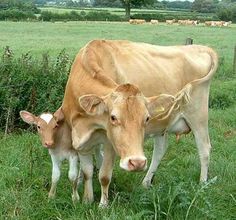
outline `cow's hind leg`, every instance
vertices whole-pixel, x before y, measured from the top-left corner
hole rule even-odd
[[[148,187],[151,186],[152,180],[159,164],[165,153],[167,149],[167,138],[168,134],[165,133],[164,135],[156,136],[154,139],[154,147],[152,156],[152,160],[148,171],[142,183],[144,187]]]
[[[193,130],[194,136],[195,136],[195,140],[197,145],[200,159],[201,167],[200,182],[204,182],[207,181],[208,171],[209,162],[210,158],[210,153],[211,147],[210,140],[208,132],[208,125],[200,125],[199,127]]]

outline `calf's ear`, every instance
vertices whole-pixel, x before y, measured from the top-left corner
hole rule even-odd
[[[27,111],[23,111],[25,110],[21,111],[20,112],[20,116],[24,122],[28,123],[29,124],[37,124],[37,117],[33,114]]]
[[[60,107],[53,115],[57,123],[58,122],[62,122],[64,119],[64,114],[61,107]]]
[[[174,96],[165,94],[161,94],[161,95],[148,98],[147,107],[148,110],[150,115],[151,115],[151,118],[158,117],[162,118],[162,116],[165,117],[167,113],[169,116],[170,112],[168,111],[171,111],[174,104],[175,104],[174,100],[175,100]]]
[[[79,103],[81,107],[87,114],[92,115],[100,115],[104,113],[107,109],[106,103],[104,102],[103,98],[100,97],[92,94],[90,95],[85,95],[80,97],[79,99]]]

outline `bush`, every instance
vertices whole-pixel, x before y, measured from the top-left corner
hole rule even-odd
[[[0,13],[0,20],[17,20],[17,21],[21,20],[36,19],[36,17],[33,12],[29,11],[23,11],[16,9],[9,9],[7,10],[1,10]]]
[[[71,11],[70,13],[64,13],[58,14],[60,13],[55,13],[48,11],[43,11],[39,19],[43,20],[44,21],[55,21],[62,20],[81,21],[85,20],[92,21],[125,21],[125,18],[122,16],[117,15],[104,11],[91,11],[87,13],[85,11],[81,11],[80,15],[79,13],[75,11]]]
[[[236,4],[233,4],[229,6],[223,6],[219,7],[219,9],[217,11],[217,16],[221,19],[219,20],[230,21],[236,22]]]
[[[25,126],[19,119],[19,111],[25,109],[38,114],[45,111],[52,111],[56,110],[55,108],[59,107],[62,101],[64,93],[64,90],[71,62],[64,50],[60,53],[54,62],[50,61],[50,57],[45,53],[40,61],[36,60],[28,53],[22,55],[19,59],[14,58],[13,53],[7,46],[0,62],[0,101],[1,105],[0,112],[0,130],[3,130],[8,123],[8,130],[11,131],[18,127]]]

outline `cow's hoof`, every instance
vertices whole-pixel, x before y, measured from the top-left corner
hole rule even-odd
[[[50,193],[49,191],[48,198],[49,200],[54,199],[55,199],[55,193]]]
[[[99,208],[104,209],[104,208],[108,208],[108,201],[104,202],[100,202],[99,204]]]
[[[74,204],[78,202],[80,200],[79,195],[77,192],[74,194],[72,194],[72,200]]]
[[[146,180],[144,179],[142,183],[143,187],[147,189],[151,187],[152,185],[152,181],[150,180]]]

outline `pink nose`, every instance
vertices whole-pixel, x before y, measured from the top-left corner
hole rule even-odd
[[[47,147],[52,147],[54,143],[52,142],[54,141],[45,141],[44,145]]]
[[[136,159],[129,159],[128,164],[130,170],[133,171],[140,171],[144,169],[146,164],[146,160]]]

